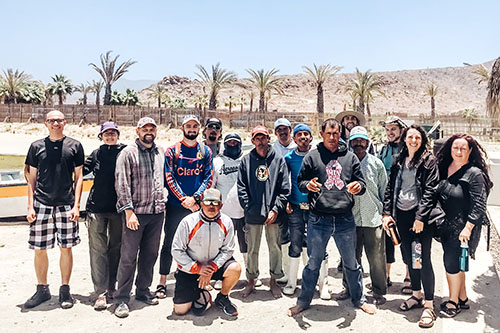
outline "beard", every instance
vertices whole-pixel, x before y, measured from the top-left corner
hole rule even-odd
[[[154,142],[155,138],[155,136],[151,134],[147,134],[145,135],[144,135],[141,141],[147,144],[150,144]]]
[[[212,141],[217,141],[218,137],[217,139],[217,134],[215,133],[212,134],[211,132],[208,137],[209,140]]]
[[[198,132],[190,131],[184,131],[183,134],[186,139],[191,140],[195,140],[197,138],[198,134]]]

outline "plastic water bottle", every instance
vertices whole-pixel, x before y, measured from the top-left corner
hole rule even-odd
[[[413,241],[411,245],[412,263],[412,268],[415,269],[421,269],[422,267],[422,246],[418,238]]]
[[[466,241],[461,243],[461,254],[459,259],[460,271],[468,272],[467,271],[469,270],[469,251],[468,242]]]

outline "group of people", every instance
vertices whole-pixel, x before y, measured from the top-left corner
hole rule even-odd
[[[270,134],[266,126],[256,126],[251,133],[252,151],[243,155],[241,136],[229,132],[222,141],[222,122],[216,118],[207,119],[203,131],[204,141],[197,140],[202,125],[196,116],[186,116],[182,123],[183,139],[164,150],[155,144],[157,126],[153,118],[142,117],[137,124],[137,140],[128,146],[118,143],[120,131],[114,122],[104,122],[98,136],[104,143],[85,160],[82,144],[62,134],[66,120],[60,111],[50,111],[44,120],[50,135],[31,144],[27,157],[29,244],[35,251],[35,269],[38,282],[36,292],[25,304],[26,309],[36,306],[51,298],[47,280],[48,261],[46,250],[54,247],[56,238],[61,251],[60,263],[62,282],[59,293],[61,308],[70,308],[74,302],[68,287],[73,263],[71,248],[80,242],[78,224],[83,175],[94,173],[94,183],[86,205],[92,280],[97,297],[93,307],[97,310],[106,309],[111,300],[115,305],[115,315],[122,318],[129,315],[128,304],[135,277],[135,299],[154,306],[167,296],[167,276],[175,259],[174,313],[182,315],[190,311],[201,316],[211,303],[211,280],[219,291],[214,303],[228,315],[237,316],[238,310],[227,296],[239,280],[242,268],[233,255],[237,243],[243,258],[247,282],[241,297],[246,298],[262,283],[259,278],[259,250],[263,231],[269,251],[269,290],[275,298],[296,293],[301,257],[304,263],[300,296],[287,315],[294,316],[310,307],[317,285],[321,298],[330,300],[327,245],[332,235],[340,254],[344,288],[336,299],[351,299],[354,306],[369,314],[375,314],[376,306],[384,303],[390,280],[390,265],[395,262],[395,245],[389,234],[400,234],[402,259],[408,270],[402,292],[413,294],[399,306],[402,311],[424,307],[418,326],[432,327],[436,318],[433,305],[435,280],[431,259],[432,238],[439,236],[444,250],[444,261],[450,292],[449,299],[440,306],[440,314],[451,318],[469,306],[465,285],[465,272],[459,261],[465,243],[473,258],[482,225],[487,223],[486,200],[492,184],[488,175],[485,152],[476,140],[467,134],[458,134],[449,138],[434,156],[425,132],[418,124],[409,126],[398,117],[390,116],[383,123],[388,141],[377,154],[361,113],[346,111],[324,121],[320,129],[321,143],[312,148],[313,132],[303,123],[294,126],[284,117],[274,123],[275,143],[270,144]],[[368,304],[363,290],[361,258],[364,248],[368,260],[374,304]],[[155,292],[150,291],[163,228],[165,234],[160,254],[159,283]],[[420,250],[420,257],[415,259],[415,248]]]

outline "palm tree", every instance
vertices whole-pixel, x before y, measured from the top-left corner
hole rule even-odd
[[[488,82],[490,78],[490,74],[486,67],[482,64],[480,64],[478,68],[473,71],[473,73],[477,75],[479,77],[478,82],[478,84],[481,84],[483,82]]]
[[[131,89],[126,89],[126,91],[123,100],[123,105],[132,106],[138,105],[140,104],[138,96],[135,90]]]
[[[96,98],[95,104],[99,109],[100,101],[100,93],[102,89],[104,86],[104,82],[99,80],[100,81],[97,81],[93,80],[91,86],[90,84],[91,90],[91,92],[95,94]]]
[[[283,91],[280,86],[282,79],[275,76],[280,71],[274,68],[266,72],[262,69],[256,71],[252,69],[247,69],[247,71],[251,76],[251,78],[247,79],[252,86],[258,90],[259,94],[259,112],[264,112],[265,109],[266,93],[269,92],[275,91],[279,94],[283,94]]]
[[[111,100],[112,85],[119,79],[127,72],[129,67],[137,62],[130,59],[125,62],[121,64],[115,69],[117,59],[119,58],[119,54],[113,59],[110,58],[110,53],[113,51],[109,51],[104,54],[100,55],[101,64],[101,68],[92,62],[88,65],[98,72],[104,81],[105,85],[104,105],[109,105]]]
[[[237,99],[232,96],[228,96],[230,97],[226,98],[225,103],[224,103],[226,107],[228,107],[230,114],[232,111],[232,107],[237,104]]]
[[[336,73],[344,67],[338,66],[331,66],[330,64],[317,66],[316,64],[313,64],[313,69],[306,66],[303,66],[304,71],[309,75],[315,84],[317,88],[317,113],[324,113],[324,105],[323,86],[327,79],[331,76]]]
[[[147,89],[148,93],[148,97],[156,99],[158,104],[158,108],[161,108],[161,106],[164,100],[167,95],[166,92],[166,88],[163,84],[159,83]]]
[[[427,87],[426,94],[430,97],[431,101],[431,116],[434,120],[436,116],[435,109],[435,97],[438,93],[438,86],[433,83]]]
[[[200,72],[195,74],[200,78],[202,85],[210,90],[209,110],[216,110],[217,102],[217,96],[221,88],[232,83],[236,81],[237,75],[233,72],[226,69],[220,68],[220,63],[215,64],[217,65],[211,67],[212,71],[210,75],[202,65],[196,65],[199,71]]]
[[[239,96],[238,101],[239,106],[240,104],[241,110],[240,110],[242,114],[243,112],[243,108],[246,103],[247,102],[245,97],[243,96]]]
[[[473,108],[469,108],[471,109],[464,109],[462,112],[462,116],[465,118],[469,125],[469,134],[471,134],[472,130],[472,124],[474,120],[477,116],[477,113],[475,109]]]
[[[494,127],[498,127],[498,122],[500,115],[500,57],[495,60],[493,65],[488,83],[487,104],[487,112],[490,118],[492,118]]]
[[[87,105],[87,94],[91,92],[92,90],[92,86],[88,83],[86,84],[82,83],[74,87],[74,91],[82,93],[83,97],[82,98],[82,103],[83,105]]]
[[[46,98],[45,91],[45,87],[42,81],[31,81],[26,84],[20,93],[20,97],[18,98],[18,102],[22,103],[33,104],[40,104],[44,103]]]
[[[355,77],[349,81],[348,85],[345,89],[345,92],[350,94],[354,98],[357,100],[357,110],[362,113],[365,114],[366,103],[373,101],[375,95],[373,94],[377,93],[385,97],[385,94],[382,90],[383,84],[384,86],[383,78],[377,74],[371,73],[371,69],[365,72],[361,72],[358,68],[356,68]],[[368,111],[367,115],[371,116],[370,110],[366,110]]]
[[[63,103],[65,99],[67,94],[71,95],[74,91],[74,87],[69,79],[67,79],[64,75],[60,74],[61,75],[56,75],[53,77],[51,77],[53,81],[52,83],[49,83],[48,88],[52,95],[57,95],[59,100],[59,105],[63,105]]]
[[[14,103],[16,104],[18,99],[21,95],[22,91],[31,80],[31,76],[23,72],[16,69],[15,71],[11,68],[3,71],[3,75],[0,74],[0,97],[3,97],[5,102],[9,104]]]

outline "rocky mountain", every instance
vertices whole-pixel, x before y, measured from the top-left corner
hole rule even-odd
[[[474,108],[481,114],[485,112],[486,82],[478,83],[480,77],[474,73],[479,65],[457,67],[433,68],[414,70],[405,70],[375,73],[383,77],[385,97],[378,95],[370,105],[371,113],[376,114],[383,114],[387,112],[397,112],[411,115],[430,114],[430,97],[426,95],[427,87],[432,83],[438,86],[438,93],[435,99],[437,114],[448,114],[458,112],[466,108]],[[281,75],[284,95],[273,95],[269,101],[268,110],[276,110],[288,112],[312,112],[316,110],[316,89],[311,79],[305,74]],[[348,82],[355,74],[334,74],[324,85],[325,112],[341,112],[346,104],[347,108],[352,102],[344,90]],[[168,96],[173,99],[178,98],[184,98],[188,106],[193,106],[197,97],[204,95],[203,88],[199,82],[184,77],[174,76],[166,76],[160,82],[166,87]],[[233,101],[244,97],[244,109],[249,110],[249,93],[238,86],[234,85],[222,89],[218,97],[219,109],[227,109],[226,103],[231,95]],[[144,104],[156,105],[155,99],[148,97],[147,89],[140,91],[140,97]],[[493,60],[483,64],[490,71]],[[257,93],[253,103],[254,110],[258,104]],[[240,110],[240,104],[233,105],[233,111]]]

